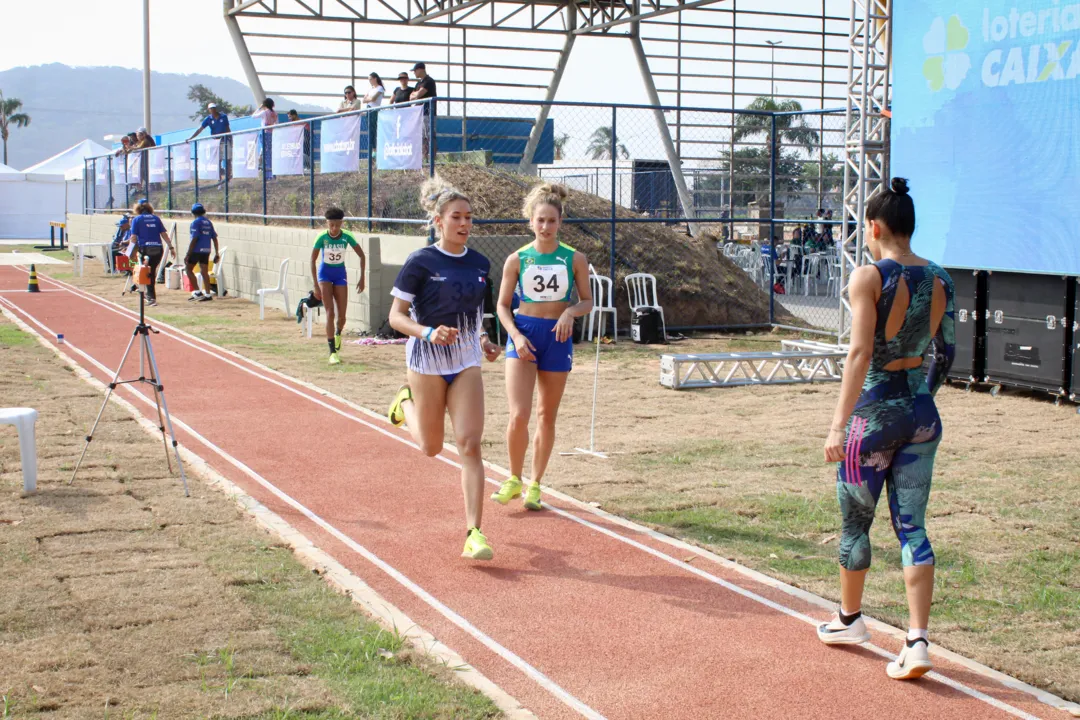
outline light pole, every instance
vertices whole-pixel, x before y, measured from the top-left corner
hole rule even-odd
[[[143,0],[143,58],[144,62],[143,75],[143,112],[144,116],[143,125],[147,130],[148,134],[152,133],[151,120],[150,45],[150,0]]]
[[[770,51],[771,55],[770,64],[771,98],[775,101],[775,75],[774,71],[775,59],[775,50],[776,46],[781,45],[783,41],[777,41],[767,40],[765,41],[770,47]]]

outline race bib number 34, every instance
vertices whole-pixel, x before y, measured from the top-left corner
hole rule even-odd
[[[527,267],[522,278],[522,286],[525,298],[530,301],[539,302],[560,301],[564,299],[567,293],[569,282],[567,267],[560,264],[558,265],[535,265]]]

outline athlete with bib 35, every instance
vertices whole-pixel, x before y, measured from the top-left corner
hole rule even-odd
[[[524,508],[531,510],[541,510],[540,484],[554,446],[556,417],[572,364],[572,336],[574,319],[590,313],[593,305],[586,256],[558,240],[567,192],[562,185],[543,184],[533,188],[526,199],[523,212],[535,235],[534,241],[508,257],[504,267],[498,302],[498,315],[508,333],[506,382],[509,407],[507,439],[511,475],[491,498],[503,505],[522,494],[523,484],[521,478],[529,437],[528,429],[534,387],[538,387],[537,426],[533,441],[531,483],[524,491]],[[522,300],[517,315],[513,314],[511,307],[515,291]],[[576,287],[579,301],[571,306],[571,293]]]
[[[329,364],[340,364],[338,353],[342,344],[341,335],[345,324],[348,299],[348,282],[345,260],[347,251],[352,248],[360,258],[360,269],[356,290],[361,293],[365,290],[366,257],[362,249],[351,234],[342,229],[344,210],[332,206],[326,211],[327,229],[316,239],[311,256],[311,272],[315,283],[314,296],[322,301],[326,310],[326,335],[329,348]]]

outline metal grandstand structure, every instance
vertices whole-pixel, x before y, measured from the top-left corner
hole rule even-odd
[[[542,101],[522,109],[537,118],[521,164],[523,170],[534,170],[532,155],[576,45],[584,39],[629,43],[681,202],[687,212],[692,204],[682,169],[717,161],[718,147],[736,150],[734,113],[695,114],[694,108],[739,110],[761,95],[796,100],[806,109],[848,108],[844,132],[820,133],[819,157],[830,149],[844,158],[843,217],[845,223],[843,287],[852,268],[863,261],[862,216],[865,203],[887,178],[890,0],[366,0],[224,0],[225,17],[256,102],[271,94],[318,102],[340,97],[342,85],[362,83],[371,67],[407,68],[422,60],[440,84],[440,113],[469,116],[469,106],[487,99]],[[841,300],[839,336],[844,334],[848,309]],[[620,67],[597,69],[598,76],[628,70]]]

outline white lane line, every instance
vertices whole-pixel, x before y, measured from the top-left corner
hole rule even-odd
[[[698,576],[733,592],[811,625],[816,626],[820,621],[691,565],[682,562],[665,553],[553,506],[546,506],[557,514],[614,539],[646,552],[674,566]],[[415,443],[298,390],[243,366],[208,349],[187,341],[180,337],[171,337],[175,340],[207,354],[328,409],[345,418],[349,419],[414,448],[419,449]],[[935,672],[927,676],[972,697],[1015,716],[1029,720],[1038,720],[1036,717],[995,698]],[[89,295],[74,286],[68,286],[74,294],[82,296],[89,301],[126,316],[138,317],[127,309]],[[867,642],[866,647],[876,654],[889,659],[895,659],[895,655],[884,649]],[[435,458],[461,470],[462,465],[441,454]],[[497,486],[499,481],[484,477],[487,482]],[[192,336],[196,340],[218,350],[208,342]],[[296,382],[282,373],[271,371],[292,382]],[[67,284],[48,278],[52,282],[62,286]],[[187,334],[170,326],[164,325],[179,333]],[[256,363],[236,355],[247,362]]]
[[[189,434],[215,453],[365,559],[377,567],[490,650],[525,674],[568,706],[589,720],[605,720],[604,716],[575,697],[526,661],[493,639],[432,595],[405,575],[264,478],[242,462],[229,454],[203,436],[173,414],[172,419],[176,426]],[[53,331],[31,314],[4,298],[0,298],[0,303],[7,305],[45,331],[48,337],[54,336]],[[66,348],[76,353],[111,378],[113,371],[73,344],[65,342]],[[155,405],[149,398],[129,385],[119,386],[148,406]]]

